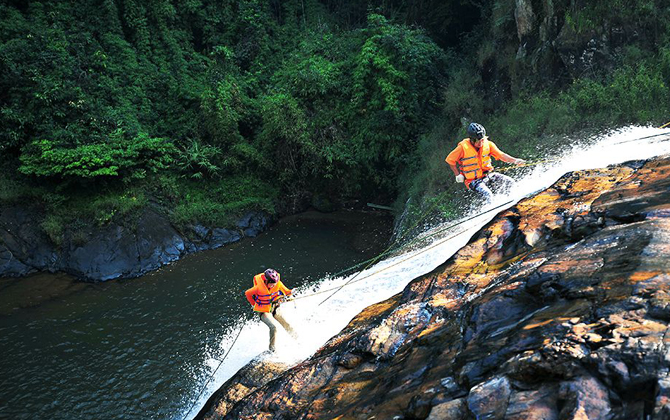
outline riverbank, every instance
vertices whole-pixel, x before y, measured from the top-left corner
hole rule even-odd
[[[19,277],[38,272],[63,272],[86,281],[105,281],[115,279],[138,277],[194,252],[218,248],[246,238],[255,237],[272,223],[273,219],[267,213],[251,211],[240,217],[232,228],[212,228],[200,225],[190,226],[186,229],[179,229],[160,213],[147,208],[136,218],[113,223],[100,227],[92,223],[77,230],[77,235],[66,235],[60,243],[54,243],[39,225],[39,212],[28,206],[15,205],[0,208],[0,277]]]
[[[257,227],[238,232],[238,236],[231,236],[234,240],[224,243],[213,240],[217,235],[212,234],[213,230],[204,236],[210,240],[198,245],[191,244],[187,249],[193,252],[183,252],[176,260],[164,260],[161,265],[150,271],[155,271],[166,265],[177,261],[200,251],[211,250],[236,243],[245,238],[252,239],[273,225],[288,225],[299,226],[302,222],[324,224],[324,230],[328,232],[328,225],[339,225],[342,232],[348,239],[342,246],[364,255],[369,255],[386,246],[389,238],[383,237],[384,225],[391,226],[392,217],[388,213],[373,211],[364,212],[356,211],[338,211],[326,213],[310,210],[276,220],[265,218],[265,225],[256,224]],[[53,300],[62,299],[91,287],[90,280],[102,280],[97,278],[84,278],[70,274],[64,270],[56,273],[44,272],[26,272],[16,276],[0,275],[0,316],[8,315],[17,310],[39,306]],[[133,276],[120,276],[113,280],[139,277],[146,273],[138,266]],[[202,227],[201,231],[206,232],[206,228]],[[267,221],[273,221],[272,225]]]

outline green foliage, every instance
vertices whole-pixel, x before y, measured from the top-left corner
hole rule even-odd
[[[7,173],[3,171],[0,175],[0,204],[14,204],[20,201],[25,194],[26,186],[21,182],[16,180],[9,177]]]
[[[449,71],[448,78],[449,81],[445,89],[442,115],[446,118],[457,116],[481,115],[484,111],[485,105],[482,95],[480,94],[482,82],[479,74],[472,71],[466,63],[455,58],[453,62],[458,64]]]
[[[220,173],[220,169],[216,164],[221,153],[220,149],[213,146],[201,144],[198,140],[192,140],[187,146],[177,152],[176,164],[180,170],[193,179],[201,179],[207,176],[214,177]]]
[[[47,235],[51,241],[53,243],[58,246],[62,244],[64,231],[63,222],[61,218],[57,216],[50,214],[45,217],[40,226]]]
[[[140,179],[146,176],[147,172],[154,173],[167,168],[173,161],[174,147],[171,143],[159,138],[151,138],[144,134],[140,134],[132,139],[127,138],[122,131],[118,130],[106,143],[100,143],[79,145],[72,147],[50,140],[42,140],[36,141],[25,147],[21,157],[21,163],[20,172],[27,175],[67,178],[126,177],[133,179]]]
[[[670,30],[664,0],[555,3],[557,26],[583,33],[617,27],[634,28],[641,36],[616,49],[611,77],[589,72],[590,78],[546,82],[534,67],[548,64],[529,62],[519,54],[513,0],[478,2],[437,2],[294,0],[267,2],[260,0],[80,0],[76,2],[46,0],[0,4],[0,157],[8,174],[0,188],[0,200],[5,203],[37,198],[49,214],[42,226],[56,242],[64,233],[58,228],[84,219],[103,224],[138,214],[150,199],[170,210],[178,223],[223,223],[249,207],[271,209],[273,198],[317,193],[333,201],[351,197],[380,196],[409,198],[419,212],[431,203],[428,197],[447,191],[456,198],[462,189],[453,189],[443,158],[463,134],[463,123],[473,120],[483,123],[503,150],[521,155],[532,154],[549,136],[587,127],[666,120],[669,114]],[[459,207],[458,198],[440,204],[444,214],[453,214]],[[540,22],[547,9],[533,7]],[[446,52],[437,45],[455,48]]]
[[[251,176],[243,176],[223,179],[215,182],[181,184],[176,206],[170,216],[173,222],[179,225],[187,225],[195,222],[212,226],[229,226],[244,212],[250,209],[261,210],[271,213],[275,212],[273,202],[277,197],[277,189]]]
[[[98,226],[103,226],[114,220],[124,221],[137,214],[147,205],[148,201],[142,189],[132,188],[125,190],[112,190],[100,195],[95,196],[91,202],[84,207],[84,211],[79,213],[89,213]]]
[[[218,81],[214,89],[208,89],[203,93],[201,103],[205,121],[205,127],[212,138],[213,142],[223,147],[240,141],[243,138],[239,132],[239,123],[242,119],[250,102],[245,93],[237,78],[231,75],[227,75],[224,80]]]
[[[442,51],[420,30],[393,23],[379,14],[370,14],[364,27],[341,30],[322,2],[307,0],[270,3],[261,1],[165,0],[153,2],[83,0],[79,2],[32,2],[27,8],[0,5],[0,91],[0,149],[17,161],[20,175],[43,177],[73,185],[99,187],[112,180],[148,180],[170,171],[189,179],[215,179],[241,176],[276,181],[290,194],[312,190],[337,194],[359,194],[363,186],[371,193],[381,190],[393,193],[398,175],[425,124],[437,110],[443,61]]]
[[[662,77],[666,85],[670,85],[670,45],[660,49],[659,54],[659,70]]]
[[[340,86],[342,74],[341,63],[332,61],[315,51],[309,51],[310,46],[302,46],[307,49],[296,54],[287,62],[287,66],[277,73],[276,78],[281,80],[282,86],[290,92],[295,95],[302,98],[317,98],[322,97],[331,93],[341,91],[341,86]]]
[[[479,78],[463,70],[452,71],[445,103],[445,113],[453,115],[472,115],[459,121],[449,121],[445,118],[430,134],[422,137],[416,157],[419,164],[410,166],[405,176],[399,201],[412,203],[418,216],[432,197],[448,197],[445,203],[447,216],[460,215],[464,191],[451,181],[451,173],[443,160],[446,155],[465,134],[465,125],[473,119],[485,125],[490,136],[505,152],[528,159],[542,159],[552,152],[560,149],[566,141],[565,135],[584,129],[600,129],[628,124],[666,123],[670,112],[670,88],[668,84],[668,52],[662,47],[656,56],[645,54],[635,49],[629,49],[630,58],[636,57],[635,65],[624,65],[617,69],[608,77],[579,79],[562,92],[553,95],[548,92],[526,92],[507,102],[494,113],[485,113],[482,99],[477,95]],[[405,221],[405,225],[412,222],[410,218]],[[477,116],[486,115],[486,119]]]
[[[421,32],[404,26],[390,24],[383,16],[371,14],[368,18],[368,28],[363,31],[364,42],[355,60],[353,75],[353,95],[354,113],[349,117],[357,121],[356,125],[352,124],[352,138],[356,147],[356,155],[367,170],[372,181],[393,191],[400,167],[405,164],[414,149],[419,132],[429,117],[436,112],[440,86],[444,56],[440,49]]]
[[[264,148],[264,155],[269,158],[262,170],[277,174],[276,178],[286,190],[293,192],[303,188],[315,169],[312,165],[315,159],[309,159],[316,151],[307,131],[307,121],[304,110],[300,106],[295,98],[284,93],[265,96],[261,102],[262,130],[259,134],[259,139]]]
[[[344,115],[351,110],[351,88],[346,76],[352,65],[351,60],[360,41],[358,37],[344,34],[338,36],[326,31],[314,34],[298,44],[297,49],[289,55],[273,78],[273,94],[263,98],[261,111],[264,126],[259,139],[262,143],[275,149],[274,153],[266,150],[266,154],[282,171],[284,184],[293,191],[306,188],[331,194],[339,192],[347,194],[357,189],[361,178],[351,168],[357,164],[349,138],[350,129]],[[302,132],[292,132],[297,126]],[[285,159],[292,163],[287,168]],[[348,179],[344,184],[341,179]]]
[[[668,115],[670,96],[670,91],[662,73],[662,68],[653,62],[642,63],[634,67],[627,66],[616,70],[611,78],[603,81],[584,79],[579,80],[567,91],[562,95],[562,99],[570,105],[577,115],[583,116],[588,115],[593,120],[591,124],[604,123],[624,124],[629,123],[645,123],[651,120],[661,120]]]
[[[565,134],[575,129],[578,119],[573,109],[569,104],[553,98],[544,92],[538,95],[520,98],[508,104],[504,111],[495,115],[487,125],[487,129],[496,143],[510,154],[529,157],[528,154],[537,149],[537,145],[542,143],[542,137],[548,134]]]
[[[570,26],[575,32],[580,32],[594,29],[601,26],[606,23],[613,23],[618,24],[623,22],[635,25],[639,28],[656,25],[656,21],[659,10],[667,9],[667,4],[662,0],[638,0],[633,2],[624,0],[614,0],[606,2],[591,2],[587,0],[580,0],[571,3],[570,8],[566,11],[565,20],[565,24]]]

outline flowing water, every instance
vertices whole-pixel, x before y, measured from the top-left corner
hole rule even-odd
[[[670,153],[670,131],[644,127],[632,127],[589,140],[590,146],[573,146],[544,164],[518,170],[514,177],[519,181],[509,194],[472,210],[470,219],[433,227],[422,246],[396,255],[348,276],[327,275],[377,253],[384,247],[367,248],[368,252],[345,252],[347,239],[334,239],[342,228],[321,236],[296,224],[283,232],[281,239],[265,240],[276,234],[274,229],[253,240],[212,252],[199,254],[144,278],[82,287],[72,284],[59,287],[59,297],[49,298],[49,287],[39,291],[48,297],[26,309],[9,309],[4,296],[11,285],[0,284],[0,343],[3,355],[0,365],[0,418],[85,418],[108,419],[135,418],[180,419],[194,416],[210,395],[239,369],[257,356],[294,364],[312,354],[365,307],[398,293],[413,279],[439,266],[468,241],[469,237],[505,207],[534,192],[549,186],[567,171],[593,168]],[[249,314],[241,292],[265,265],[277,267],[289,287],[295,287],[296,300],[284,305],[284,313],[300,334],[297,341],[279,332],[277,353],[267,354],[268,328]],[[384,242],[381,237],[373,245]]]

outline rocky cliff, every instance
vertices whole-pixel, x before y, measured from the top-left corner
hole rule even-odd
[[[115,223],[101,227],[90,226],[78,236],[66,235],[62,243],[56,244],[47,237],[40,225],[41,213],[26,206],[0,207],[0,277],[18,277],[39,271],[64,272],[84,280],[95,281],[137,277],[179,259],[189,253],[209,249],[213,249],[238,241],[244,237],[254,237],[267,227],[271,221],[268,215],[258,212],[250,212],[239,219],[233,228],[210,228],[203,226],[192,226],[185,231],[172,225],[166,217],[148,209],[136,220],[122,224]]]
[[[402,293],[366,309],[308,360],[289,368],[257,361],[244,368],[214,395],[197,418],[207,419],[519,419],[670,419],[670,156],[643,162],[630,162],[616,167],[568,173],[551,187],[501,213],[471,238],[466,246],[433,271],[412,281]]]
[[[581,0],[515,0],[507,2],[478,2],[482,7],[484,19],[480,26],[487,33],[486,40],[477,52],[479,69],[487,92],[492,93],[492,99],[502,105],[511,92],[521,93],[528,90],[545,89],[553,90],[568,85],[576,80],[610,72],[634,49],[638,51],[655,51],[658,45],[664,45],[657,25],[654,21],[660,11],[651,1],[643,5],[632,2],[618,4],[593,2]],[[640,13],[647,8],[655,12]]]

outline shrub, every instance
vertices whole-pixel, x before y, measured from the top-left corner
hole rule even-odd
[[[235,218],[240,216],[242,212],[254,209],[274,213],[274,201],[277,196],[277,188],[263,182],[255,177],[247,175],[225,178],[219,181],[191,182],[182,185],[181,195],[171,215],[172,221],[181,226],[197,223],[213,226],[228,226],[235,222]]]
[[[47,215],[44,220],[40,224],[40,226],[47,235],[53,244],[59,246],[62,244],[64,231],[63,222],[61,218],[55,215]]]
[[[91,213],[92,217],[96,222],[98,226],[103,226],[116,219],[124,222],[133,219],[138,213],[142,209],[147,205],[148,201],[141,189],[137,188],[131,188],[129,189],[121,189],[117,191],[110,191],[104,194],[94,197],[91,201],[87,201],[84,205],[86,209],[81,209],[75,213],[81,214]]]
[[[24,174],[46,177],[55,177],[71,179],[109,178],[114,177],[128,177],[136,179],[144,178],[148,172],[155,173],[168,167],[173,161],[175,146],[170,142],[161,138],[151,138],[145,134],[141,134],[131,139],[124,136],[123,131],[119,130],[109,137],[109,142],[78,145],[74,147],[69,147],[56,141],[46,139],[35,141],[23,149],[19,171]]]
[[[213,177],[219,175],[221,169],[217,165],[217,161],[221,153],[220,149],[211,145],[203,144],[197,140],[191,140],[187,146],[178,150],[176,156],[176,166],[187,176],[194,179],[201,179],[205,177]]]

